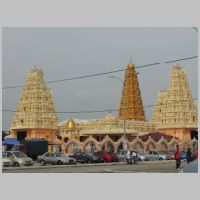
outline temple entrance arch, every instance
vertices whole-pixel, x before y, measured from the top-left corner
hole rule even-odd
[[[90,141],[86,143],[84,147],[84,151],[88,153],[92,153],[96,151],[96,144],[92,141]]]
[[[80,152],[82,150],[81,145],[81,143],[77,140],[71,140],[70,142],[70,139],[67,143],[63,144],[63,148],[65,153],[68,154],[72,154],[78,152]]]
[[[103,151],[112,152],[116,151],[115,150],[114,144],[112,142],[108,141],[107,140],[104,144],[103,142],[102,149]]]
[[[117,141],[116,145],[116,149],[117,151],[130,149],[130,144],[128,140],[126,138],[125,140],[123,136]]]
[[[147,153],[149,151],[155,151],[156,150],[156,146],[155,142],[151,141],[149,142],[148,143],[146,149]]]
[[[132,146],[132,150],[136,150],[142,152],[144,152],[144,146],[142,142],[138,141],[136,141]]]
[[[158,150],[161,151],[167,152],[169,150],[168,145],[166,142],[163,141],[159,143],[158,146]]]
[[[174,142],[176,141],[172,142],[169,146],[169,150],[171,151],[175,151],[176,149],[177,144],[178,146],[178,142]]]

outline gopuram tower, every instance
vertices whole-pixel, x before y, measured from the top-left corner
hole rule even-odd
[[[19,140],[35,138],[43,138],[48,140],[52,140],[55,138],[55,134],[57,129],[57,116],[55,106],[53,100],[52,93],[45,85],[43,78],[43,74],[42,70],[38,68],[33,68],[28,74],[22,93],[15,115],[13,117],[11,127],[11,136],[16,138]]]
[[[126,120],[145,121],[145,116],[143,107],[142,100],[139,87],[139,83],[137,78],[137,74],[135,69],[135,65],[130,61],[127,66],[127,68],[125,72],[125,76],[123,88],[120,105],[120,109],[118,115],[118,119],[122,120],[125,118]]]
[[[196,106],[192,98],[192,96],[184,69],[177,65],[173,67],[171,75],[171,79],[169,87],[167,91],[160,91],[158,94],[157,102],[154,109],[152,120],[156,125],[158,130],[167,134],[177,137],[181,140],[186,142],[190,142],[192,138],[192,134],[194,134],[197,129],[198,125],[197,110]]]

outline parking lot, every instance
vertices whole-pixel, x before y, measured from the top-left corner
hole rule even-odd
[[[161,161],[147,161],[139,162],[135,164],[126,164],[125,162],[111,163],[86,164],[64,165],[50,165],[42,166],[38,163],[34,162],[34,166],[20,167],[11,167],[3,168],[2,171],[4,173],[177,173],[177,171],[175,168],[175,161],[173,160],[165,160]],[[186,161],[182,161],[181,166],[182,169],[186,164]]]

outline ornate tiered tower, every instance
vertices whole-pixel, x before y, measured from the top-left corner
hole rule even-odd
[[[125,116],[126,121],[127,120],[144,121],[145,121],[144,109],[143,108],[142,100],[139,87],[139,83],[137,78],[137,74],[135,69],[135,65],[130,61],[127,66],[126,72],[125,73],[125,77],[123,89],[121,98],[120,109],[118,116],[119,119],[123,120]]]
[[[12,132],[11,135],[19,140],[23,140],[25,138],[29,139],[32,138],[43,138],[49,140],[53,140],[55,137],[55,133],[57,129],[57,118],[55,106],[53,101],[52,92],[46,88],[43,78],[43,73],[41,69],[35,67],[35,68],[30,71],[27,78],[20,100],[19,104],[18,104],[16,113],[13,118],[11,128]]]
[[[186,73],[183,68],[177,65],[173,67],[171,75],[171,79],[169,87],[167,91],[162,91],[158,93],[158,97],[156,105],[154,109],[153,118],[152,116],[152,121],[156,123],[158,130],[162,131],[171,135],[178,137],[182,140],[189,142],[191,139],[191,131],[197,129],[198,125],[197,113],[197,109],[195,104],[192,98],[191,92],[187,80]]]

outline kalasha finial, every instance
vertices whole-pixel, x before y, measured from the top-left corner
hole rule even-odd
[[[130,63],[132,63],[132,57],[130,57],[129,62]]]

